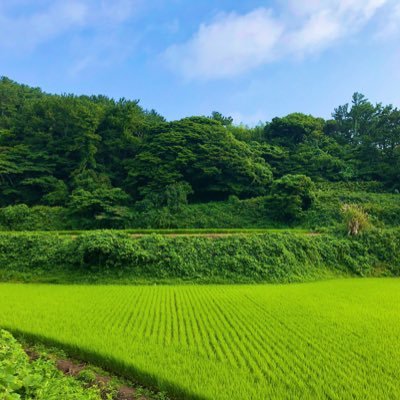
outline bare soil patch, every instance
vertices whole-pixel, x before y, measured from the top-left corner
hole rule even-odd
[[[61,371],[63,374],[76,377],[89,366],[84,363],[78,363],[68,359],[57,359],[55,362],[57,369]],[[131,387],[125,385],[121,385],[117,388],[117,392],[114,398],[116,400],[149,400],[151,399],[143,395],[138,395],[137,390]],[[96,374],[94,381],[87,386],[97,386],[100,390],[102,398],[106,399],[109,392],[109,385],[112,379],[111,377],[104,375]],[[25,351],[31,361],[35,361],[41,357],[39,353],[30,348],[26,348]]]

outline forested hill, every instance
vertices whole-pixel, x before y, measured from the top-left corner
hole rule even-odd
[[[202,202],[227,199],[231,195],[246,198],[268,195],[273,182],[287,175],[306,175],[314,181],[377,181],[391,191],[400,189],[400,110],[390,105],[372,104],[362,94],[355,93],[351,103],[340,106],[333,111],[331,121],[296,112],[252,128],[232,125],[232,119],[215,112],[209,117],[197,116],[169,122],[155,111],[144,110],[137,101],[122,99],[117,101],[104,96],[51,95],[3,77],[0,81],[0,207],[16,204],[58,206],[66,207],[75,212],[107,213],[121,217],[127,207],[155,207],[182,202]]]

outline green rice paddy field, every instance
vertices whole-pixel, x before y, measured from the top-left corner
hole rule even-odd
[[[178,398],[201,399],[342,399],[400,399],[400,279],[345,279],[313,283],[285,285],[191,286],[81,286],[0,284],[0,326],[16,333],[23,333],[63,347],[73,355],[81,357],[159,388]]]

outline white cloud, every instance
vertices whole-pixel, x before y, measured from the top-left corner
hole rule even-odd
[[[261,8],[244,15],[238,15],[234,13],[220,15],[210,25],[202,24],[195,36],[188,42],[181,45],[176,45],[169,48],[166,53],[167,60],[173,67],[181,70],[186,77],[217,78],[237,75],[238,74],[274,59],[275,47],[281,37],[283,30],[281,23],[273,18],[269,10]]]
[[[342,27],[340,24],[328,11],[324,10],[310,16],[306,23],[299,29],[293,32],[288,33],[286,38],[287,44],[287,50],[290,52],[298,52],[302,53],[305,52],[312,53],[330,45],[334,41],[340,37],[342,33]]]
[[[187,79],[208,79],[229,78],[285,57],[302,56],[324,50],[339,41],[348,38],[357,33],[371,20],[384,5],[390,4],[392,0],[307,0],[301,1],[295,0],[281,1],[283,7],[279,16],[274,15],[270,9],[260,8],[243,15],[234,14],[222,14],[212,22],[208,24],[202,24],[193,37],[183,44],[176,44],[167,49],[164,55],[171,68],[179,72]]]
[[[288,52],[293,52],[302,54],[311,53],[327,48],[337,41],[348,37],[362,29],[365,25],[388,0],[327,0],[323,2],[319,2],[312,0],[304,2],[302,14],[303,18],[301,27],[293,30],[288,29],[287,38]],[[292,7],[298,15],[299,11],[299,2],[292,3]]]
[[[115,0],[111,1],[103,0],[70,0],[66,1],[60,0],[51,1],[47,0],[18,0],[14,1],[2,0],[0,7],[0,46],[22,52],[29,50],[33,50],[38,46],[68,32],[76,32],[88,28],[103,30],[114,26],[130,18],[134,11],[137,0]]]

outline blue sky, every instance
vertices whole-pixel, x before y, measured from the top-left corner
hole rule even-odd
[[[117,98],[139,99],[145,108],[154,108],[170,120],[190,115],[208,115],[214,110],[233,116],[238,123],[253,124],[296,111],[329,117],[334,107],[349,101],[354,91],[360,91],[374,102],[391,103],[400,107],[400,0],[277,0],[271,1],[245,0],[0,0],[0,75],[55,93],[102,94]]]

